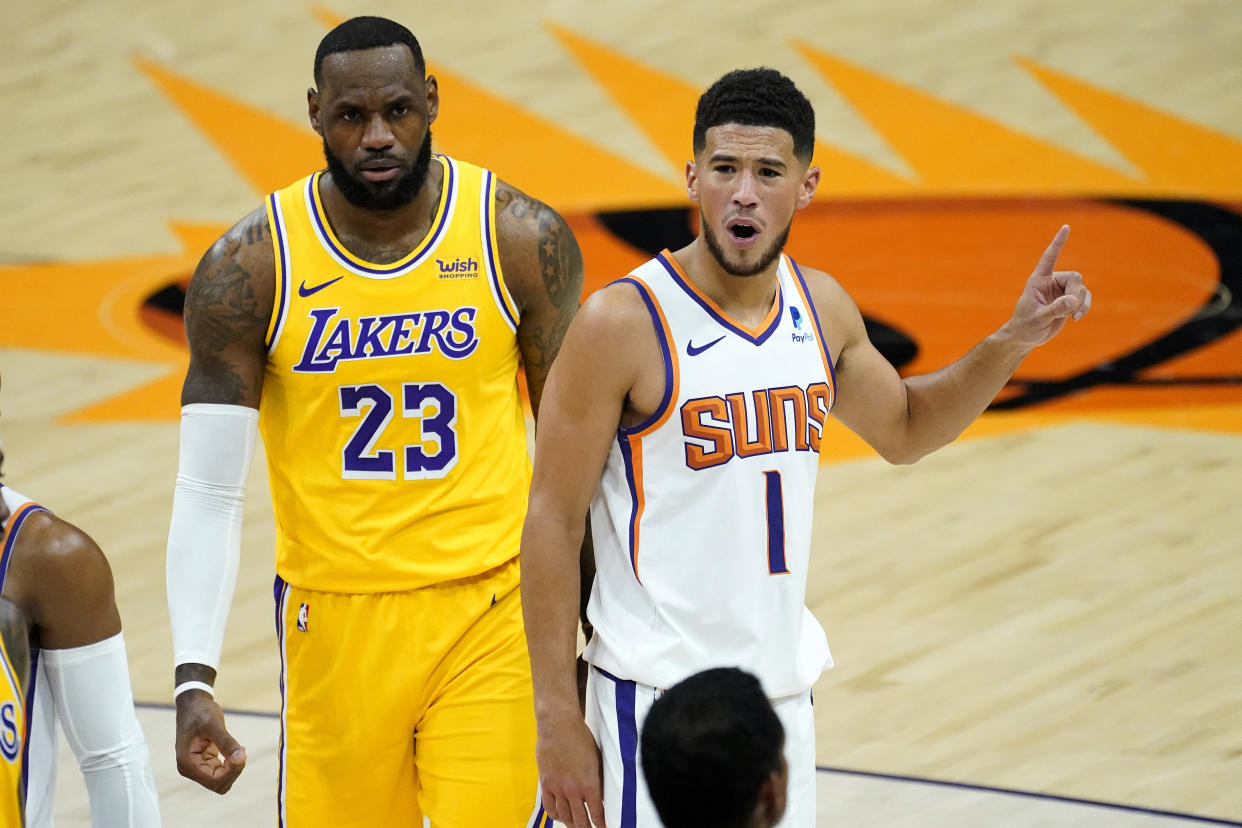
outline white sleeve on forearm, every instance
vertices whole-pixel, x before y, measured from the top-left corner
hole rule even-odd
[[[214,668],[218,667],[226,622],[233,595],[240,558],[242,517],[245,483],[254,449],[258,411],[241,405],[191,404],[182,408],[179,463],[167,549],[166,584],[174,652],[174,664],[201,663]]]
[[[71,649],[40,651],[40,665],[45,671],[55,704],[57,718],[81,769],[89,797],[92,827],[97,828],[158,828],[161,823],[157,796],[148,751],[142,731],[135,714],[123,636],[119,633],[100,642]]]

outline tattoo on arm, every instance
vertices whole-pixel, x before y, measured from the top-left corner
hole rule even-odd
[[[525,195],[499,181],[495,196],[497,205],[496,210],[497,215],[507,212],[517,218],[523,218],[529,211],[529,200]],[[520,202],[515,206],[514,201]]]
[[[243,225],[219,240],[200,262],[188,289],[185,304],[186,329],[191,352],[191,365],[183,391],[183,402],[206,401],[230,404],[257,403],[258,389],[254,372],[241,370],[237,360],[237,348],[255,353],[261,348],[271,311],[271,293],[275,285],[262,283],[263,274],[256,275],[247,264],[247,252],[258,245],[269,251],[272,239],[265,215],[252,215]]]
[[[531,324],[520,327],[518,335],[519,346],[529,379],[533,373],[545,377],[563,341],[569,326],[570,318],[558,319],[550,326]]]
[[[271,243],[271,235],[270,228],[265,216],[260,220],[253,220],[248,217],[242,236],[241,246],[246,247],[261,244],[267,245]]]
[[[580,249],[571,231],[561,216],[540,204],[539,225],[539,255],[544,285],[554,305],[562,309],[572,304],[572,309],[577,309],[583,282],[583,262]]]
[[[505,231],[505,243],[502,250],[506,280],[513,288],[522,313],[517,335],[533,407],[537,411],[544,381],[578,307],[583,283],[583,262],[580,250],[570,228],[557,212],[503,182],[499,182],[496,192],[497,227]]]
[[[548,293],[556,304],[560,305],[570,291],[580,291],[583,266],[581,252],[571,231],[562,217],[548,206],[501,182],[495,194],[498,218],[502,214],[519,221],[531,219],[537,224],[538,254],[543,281]],[[577,304],[577,295],[573,299]]]
[[[547,326],[537,326],[532,332],[532,344],[541,357],[545,373],[558,353],[571,321],[579,306],[584,279],[584,266],[580,249],[571,231],[561,216],[540,204],[539,228],[539,257],[543,286],[556,312]]]

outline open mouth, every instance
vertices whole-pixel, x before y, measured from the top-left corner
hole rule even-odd
[[[758,235],[759,231],[755,225],[744,219],[740,219],[729,222],[727,226],[727,230],[734,242],[742,246],[748,246],[754,239]]]

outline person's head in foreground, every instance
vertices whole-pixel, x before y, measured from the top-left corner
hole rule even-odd
[[[665,828],[764,828],[775,825],[784,813],[786,800],[787,766],[783,755],[784,729],[755,676],[735,668],[719,668],[700,672],[672,687],[655,701],[643,725],[641,737],[642,768],[650,794]]]

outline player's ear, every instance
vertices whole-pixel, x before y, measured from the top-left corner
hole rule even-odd
[[[697,176],[696,165],[694,161],[687,161],[685,166],[686,186],[688,195],[691,201],[695,203],[699,203],[699,196],[697,182]]]
[[[323,135],[323,130],[320,118],[320,110],[317,90],[312,87],[307,90],[308,112],[308,116],[313,130],[322,137]]]
[[[427,75],[425,80],[427,111],[427,121],[429,125],[435,121],[438,114],[438,105],[439,101],[438,92],[438,82],[434,75]]]
[[[796,205],[797,209],[802,209],[809,205],[817,189],[821,176],[821,169],[817,166],[813,166],[808,169],[803,178],[802,184],[799,191]]]
[[[772,771],[762,784],[760,789],[756,815],[758,819],[757,824],[766,827],[776,825],[784,815],[786,808],[786,799],[788,775],[788,766],[782,751],[780,769]]]

